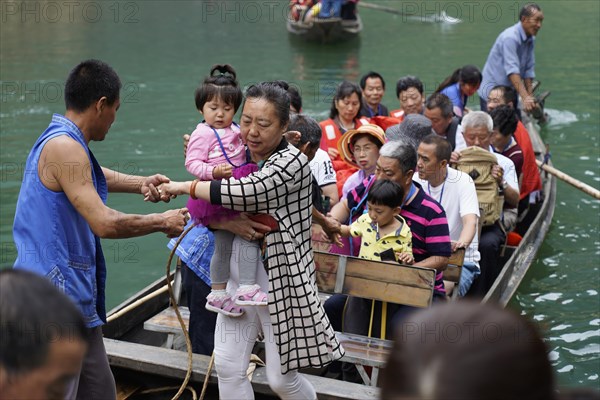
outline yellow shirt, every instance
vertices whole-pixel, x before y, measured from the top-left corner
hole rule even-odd
[[[394,216],[401,224],[397,230],[388,234],[384,237],[380,237],[377,224],[373,223],[368,214],[364,214],[350,226],[351,235],[356,237],[359,236],[362,238],[359,256],[359,258],[367,259],[377,261],[381,261],[380,253],[391,248],[395,253],[400,252],[404,252],[412,254],[412,235],[409,227],[400,215]]]

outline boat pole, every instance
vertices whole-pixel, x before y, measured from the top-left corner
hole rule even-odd
[[[546,172],[567,183],[571,185],[596,199],[600,200],[600,191],[594,188],[589,185],[582,182],[555,168],[547,164],[542,163],[540,160],[536,160],[538,166]]]
[[[415,16],[419,14],[415,13],[407,13],[394,8],[366,2],[360,1],[357,5],[364,8],[368,8],[386,12],[399,15],[406,16]]]

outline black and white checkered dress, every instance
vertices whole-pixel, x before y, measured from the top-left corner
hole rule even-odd
[[[279,222],[279,230],[266,235],[267,248],[265,264],[269,279],[268,305],[274,334],[280,354],[282,373],[306,367],[321,367],[343,356],[343,349],[337,340],[319,299],[315,280],[314,261],[310,238],[312,198],[312,175],[305,156],[284,140],[267,160],[260,171],[238,180],[213,181],[211,185],[211,203],[220,203],[225,207],[244,212],[270,214]]]

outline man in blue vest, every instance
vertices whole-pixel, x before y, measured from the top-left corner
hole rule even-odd
[[[64,116],[55,113],[48,128],[37,140],[29,154],[17,204],[13,230],[13,235],[18,253],[15,268],[26,269],[46,277],[73,300],[82,313],[90,335],[89,347],[81,367],[80,375],[72,382],[67,398],[115,398],[115,382],[109,367],[103,343],[101,325],[106,322],[105,307],[106,266],[99,238],[124,238],[144,235],[160,231],[171,237],[181,234],[187,218],[186,208],[170,210],[160,214],[139,215],[125,214],[109,208],[105,204],[108,192],[136,193],[154,202],[169,200],[169,196],[160,193],[160,185],[170,180],[161,174],[148,177],[126,175],[100,166],[88,146],[91,141],[103,141],[114,121],[120,104],[119,97],[121,83],[117,73],[108,65],[98,60],[88,60],[79,64],[71,71],[65,86],[66,112]]]

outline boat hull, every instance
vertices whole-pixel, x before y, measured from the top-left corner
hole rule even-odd
[[[290,20],[287,21],[287,30],[293,35],[310,42],[329,43],[335,43],[349,40],[355,38],[361,32],[363,27],[361,18],[357,15],[357,20],[325,19],[319,19],[307,24]]]

